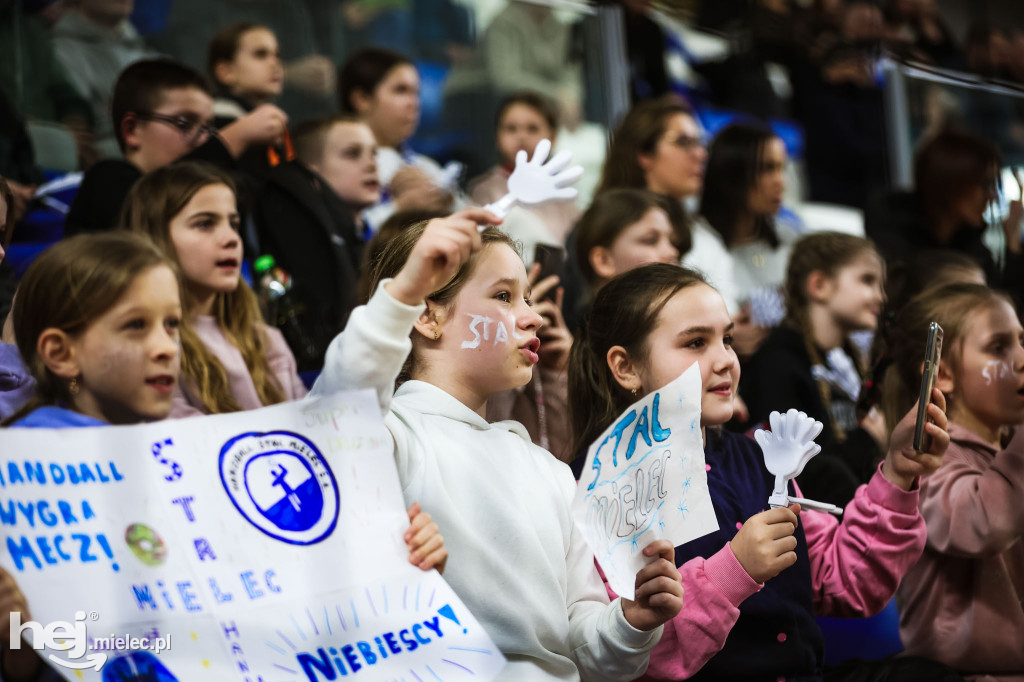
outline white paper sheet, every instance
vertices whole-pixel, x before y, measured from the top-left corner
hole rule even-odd
[[[77,666],[106,659],[98,670],[57,667],[69,680],[121,680],[148,670],[155,681],[386,679],[492,680],[504,664],[504,657],[437,572],[423,572],[409,564],[402,535],[409,526],[389,440],[372,390],[291,403],[247,412],[126,427],[0,430],[0,562],[26,594],[33,620],[44,626],[60,621],[84,630],[92,648],[72,660],[74,650],[41,652]],[[102,638],[169,637],[170,648],[161,652],[104,649]]]
[[[643,548],[652,541],[667,538],[676,546],[719,529],[708,490],[700,422],[700,411],[702,390],[699,366],[695,363],[676,380],[632,405],[590,446],[573,505],[573,511],[612,588],[621,596],[632,599],[634,595],[635,574],[650,560],[642,555]]]

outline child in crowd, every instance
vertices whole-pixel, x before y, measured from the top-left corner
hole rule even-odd
[[[709,487],[720,530],[675,548],[688,598],[686,608],[668,623],[663,638],[652,654],[648,679],[822,679],[824,643],[814,615],[862,616],[878,612],[889,601],[905,571],[918,559],[925,542],[925,525],[917,508],[916,478],[937,468],[948,443],[943,395],[936,391],[928,408],[931,443],[924,454],[912,450],[913,413],[899,424],[887,457],[868,485],[860,487],[842,522],[824,513],[800,512],[799,505],[762,511],[774,487],[774,478],[766,469],[761,451],[752,439],[717,428],[733,416],[733,396],[741,371],[731,343],[732,323],[722,297],[693,270],[655,263],[619,275],[599,290],[588,322],[577,336],[570,364],[570,407],[578,451],[584,451],[632,402],[671,382],[696,361],[702,376],[701,422]],[[800,496],[799,487],[792,485],[788,494]]]
[[[681,205],[666,196],[640,189],[612,189],[598,194],[575,228],[572,238],[574,249],[569,278],[575,278],[578,271],[584,290],[569,318],[573,329],[584,318],[596,292],[603,284],[618,274],[649,263],[678,264],[680,255],[689,249],[690,237]]]
[[[292,133],[296,159],[279,165],[271,170],[256,202],[254,216],[259,234],[262,252],[273,255],[278,265],[292,276],[296,295],[305,307],[300,322],[313,350],[311,357],[305,357],[303,349],[293,347],[303,371],[322,368],[327,345],[342,328],[349,313],[358,303],[358,283],[364,245],[362,211],[380,200],[380,186],[376,165],[377,146],[371,129],[351,114],[317,119],[302,123]]]
[[[207,67],[209,76],[214,85],[214,124],[218,129],[244,116],[260,105],[271,102],[280,95],[283,87],[284,72],[279,52],[277,39],[271,28],[250,22],[243,22],[221,30],[211,40],[208,50]]]
[[[682,597],[668,542],[656,541],[642,550],[651,562],[637,574],[636,601],[618,600],[609,605],[590,553],[569,511],[576,486],[567,467],[530,441],[522,426],[514,422],[488,423],[482,416],[488,396],[527,383],[537,362],[539,315],[530,308],[526,268],[506,235],[491,226],[480,232],[477,225],[501,221],[478,208],[469,210],[407,229],[392,240],[374,269],[375,294],[368,304],[355,310],[345,330],[332,345],[343,361],[324,369],[340,373],[334,380],[355,388],[376,387],[392,439],[400,479],[407,499],[422,497],[445,529],[447,545],[461,562],[449,568],[446,579],[508,659],[500,680],[630,680],[643,672],[662,623],[680,610]]]
[[[125,204],[121,227],[149,235],[159,246],[167,258],[179,265],[183,280],[185,324],[182,328],[182,382],[178,383],[171,417],[252,409],[302,397],[307,391],[298,376],[295,359],[280,331],[263,323],[255,294],[241,278],[242,246],[234,185],[228,175],[212,166],[184,161],[153,171],[141,179],[131,190]]]
[[[807,497],[844,506],[851,501],[858,486],[869,481],[885,450],[888,434],[881,412],[876,408],[861,418],[856,412],[864,374],[859,351],[850,339],[851,332],[876,330],[884,298],[884,273],[882,260],[869,240],[843,234],[823,232],[804,237],[795,244],[789,260],[785,286],[786,317],[744,367],[744,379],[741,392],[750,412],[752,425],[765,424],[771,411],[795,408],[822,422],[824,429],[818,440],[823,452],[808,463],[798,480]]]
[[[368,230],[374,231],[396,210],[416,209],[438,211],[450,210],[453,200],[452,189],[455,178],[448,178],[442,168],[433,160],[410,149],[407,144],[419,124],[420,104],[418,71],[407,57],[385,48],[367,47],[357,51],[348,58],[339,71],[339,104],[342,112],[357,115],[370,127],[378,145],[377,163],[381,184],[384,190],[381,202],[367,212]]]
[[[125,198],[135,182],[145,174],[183,157],[206,161],[227,169],[233,167],[236,159],[251,145],[269,144],[280,138],[288,119],[281,110],[267,103],[219,131],[213,130],[213,100],[203,76],[189,67],[174,61],[158,59],[135,62],[123,71],[115,84],[112,102],[112,116],[116,138],[124,155],[124,159],[108,159],[95,164],[86,172],[68,213],[65,228],[65,237],[84,232],[111,230],[116,227]]]
[[[522,91],[507,96],[500,103],[496,120],[496,144],[500,157],[500,164],[471,181],[468,187],[468,195],[473,202],[481,206],[501,199],[507,192],[508,179],[515,167],[516,154],[523,150],[532,159],[537,142],[548,138],[554,146],[558,123],[558,112],[556,104],[543,95],[530,91]],[[573,200],[562,200],[531,207],[513,207],[503,222],[502,229],[524,245],[524,256],[532,257],[534,243],[563,245],[580,213]]]
[[[174,262],[142,234],[115,233],[73,237],[50,248],[35,261],[23,278],[13,311],[18,346],[36,381],[36,395],[6,423],[13,427],[61,428],[132,424],[162,419],[168,415],[179,372],[179,324],[182,318],[181,297]],[[444,570],[447,554],[435,523],[414,504],[409,510],[411,525],[405,535],[410,562],[422,568]],[[30,646],[10,650],[6,637],[0,644],[3,680],[39,679],[46,666]],[[9,573],[0,568],[0,615],[7,624],[9,611],[21,612],[23,622],[30,619],[27,601]],[[47,669],[47,679],[60,679]]]
[[[271,103],[281,94],[284,80],[284,71],[275,34],[268,27],[250,22],[242,22],[221,30],[211,39],[207,52],[207,73],[213,86],[214,128],[221,130],[246,116],[262,105]],[[243,214],[248,215],[248,209],[261,195],[262,188],[272,168],[289,158],[290,152],[282,137],[267,145],[249,146],[238,159],[232,173],[238,189],[240,205],[244,206]],[[251,233],[246,233],[249,250],[260,246]]]
[[[165,418],[170,410],[179,367],[178,334],[181,312],[179,285],[171,262],[143,235],[109,234],[76,237],[51,247],[36,260],[23,278],[12,313],[17,347],[36,381],[35,394],[10,421],[16,426],[57,427],[137,423]]]
[[[900,632],[907,652],[940,660],[976,680],[1019,680],[1024,672],[1024,606],[1024,493],[1024,331],[1009,297],[976,283],[957,283],[923,292],[898,314],[890,332],[893,360],[882,387],[887,400],[893,406],[909,404],[919,389],[929,322],[938,322],[945,330],[936,385],[948,398],[951,445],[941,468],[920,480],[920,507],[929,531],[923,558],[909,571],[899,589],[901,612]]]

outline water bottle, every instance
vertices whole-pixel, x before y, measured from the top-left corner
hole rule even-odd
[[[274,257],[270,255],[264,255],[257,258],[253,265],[258,285],[258,295],[261,311],[268,323],[280,329],[299,363],[315,358],[317,354],[315,345],[301,323],[301,316],[305,309],[293,290],[293,280],[287,272],[276,265]]]

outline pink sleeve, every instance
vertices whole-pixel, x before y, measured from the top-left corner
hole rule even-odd
[[[643,680],[681,680],[696,674],[723,646],[728,635],[739,616],[739,604],[764,586],[755,582],[744,570],[728,544],[710,558],[694,558],[679,567],[684,591],[684,605],[679,614],[664,625],[662,637],[651,653],[649,666]],[[618,597],[606,582],[606,588],[611,599]]]
[[[1005,551],[1024,535],[1024,426],[1019,426],[1005,449],[990,458],[965,449],[955,442],[951,445],[941,466],[922,481],[921,508],[927,523],[929,545],[940,552],[963,557],[977,557],[988,556]]]
[[[278,382],[287,401],[303,398],[308,392],[298,374],[296,361],[281,332],[276,328],[265,326],[263,328],[266,334],[266,349],[265,353],[269,368]]]
[[[869,616],[879,612],[892,597],[903,575],[919,559],[927,539],[924,521],[918,509],[919,490],[905,491],[887,480],[879,468],[869,482],[858,489],[853,500],[846,508],[842,524],[830,514],[807,511],[799,515],[807,541],[812,574],[812,584],[817,614],[842,617]]]

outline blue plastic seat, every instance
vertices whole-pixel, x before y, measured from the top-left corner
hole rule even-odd
[[[903,646],[899,633],[899,615],[895,599],[892,599],[880,613],[868,618],[847,618],[818,617],[817,621],[825,638],[825,664],[834,664],[851,659],[880,660],[903,651]]]

